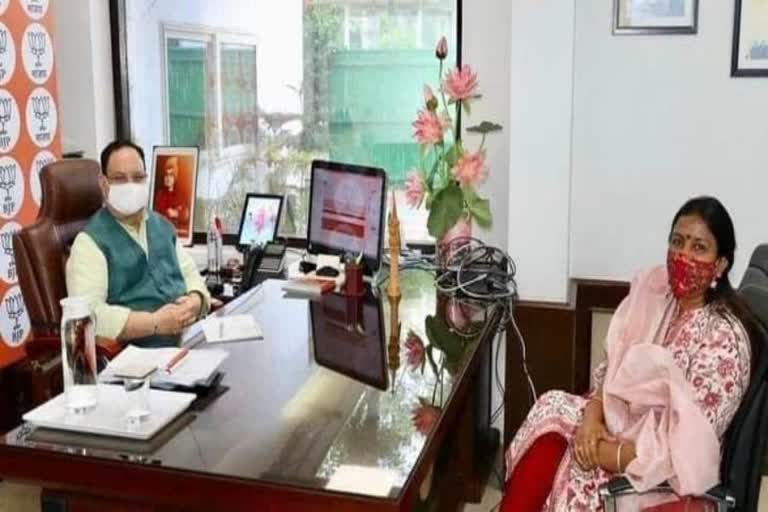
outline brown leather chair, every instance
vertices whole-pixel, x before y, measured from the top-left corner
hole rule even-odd
[[[77,159],[57,161],[44,167],[41,173],[42,204],[36,222],[24,228],[14,236],[14,250],[20,286],[32,328],[32,337],[24,347],[30,359],[37,360],[48,355],[60,354],[60,343],[61,299],[67,296],[65,277],[65,263],[74,238],[84,227],[89,218],[102,206],[103,196],[98,184],[100,168],[98,163],[92,160]],[[110,358],[119,352],[120,346],[116,341],[99,339],[97,345],[100,355]]]

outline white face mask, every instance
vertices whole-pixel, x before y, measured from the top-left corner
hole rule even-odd
[[[124,183],[126,184],[111,185],[109,191],[108,202],[116,211],[123,215],[132,215],[136,213],[147,205],[148,197],[148,187],[147,183]]]

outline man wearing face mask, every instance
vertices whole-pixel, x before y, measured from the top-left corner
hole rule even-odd
[[[180,332],[206,312],[210,298],[205,285],[192,259],[177,242],[174,228],[164,219],[148,209],[148,181],[142,148],[128,141],[114,141],[102,151],[100,184],[105,198],[104,207],[95,214],[74,241],[66,267],[68,295],[88,297],[96,314],[96,335],[147,347],[173,346],[178,344]]]

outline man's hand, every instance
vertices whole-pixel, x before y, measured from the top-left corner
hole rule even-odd
[[[614,441],[615,439],[607,430],[601,415],[600,416],[585,414],[581,425],[577,428],[573,442],[573,450],[577,463],[585,470],[593,469],[599,465],[599,457],[598,446],[601,441]],[[601,402],[596,402],[597,406],[602,407]]]
[[[197,318],[200,311],[202,305],[200,296],[196,293],[189,293],[191,294],[184,295],[180,297],[176,300],[176,304],[192,315],[192,320],[190,323],[194,322]]]
[[[175,208],[168,208],[166,212],[168,217],[170,218],[174,218],[175,219],[179,217],[179,210]]]
[[[168,304],[158,309],[154,314],[157,328],[157,334],[166,335],[175,335],[180,333],[184,328],[195,321],[197,310],[192,312],[189,305],[172,304]]]

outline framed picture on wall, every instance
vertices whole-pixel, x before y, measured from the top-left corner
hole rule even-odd
[[[698,10],[698,0],[614,0],[613,34],[697,34]]]
[[[196,193],[199,147],[179,147],[155,146],[153,149],[150,193],[152,210],[164,217],[175,227],[178,239],[187,245],[192,244],[194,208]]]
[[[734,29],[731,72],[731,76],[768,76],[768,0],[736,0],[735,6]]]

